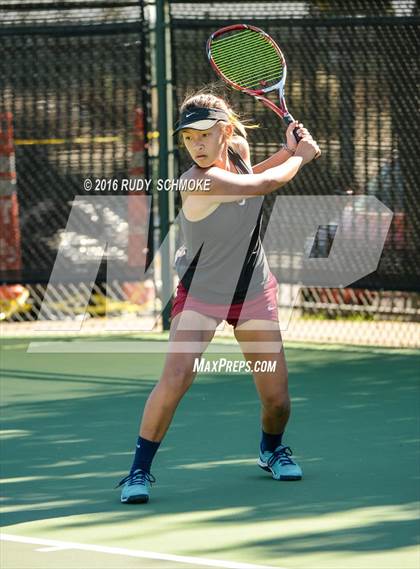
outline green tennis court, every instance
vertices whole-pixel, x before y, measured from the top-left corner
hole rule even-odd
[[[277,483],[255,465],[259,440],[259,406],[251,375],[200,375],[180,406],[152,469],[157,479],[149,505],[120,505],[119,491],[112,489],[129,467],[138,425],[138,416],[162,366],[162,354],[34,354],[25,352],[31,338],[3,340],[2,356],[2,473],[4,496],[2,500],[2,566],[6,569],[72,567],[233,567],[262,566],[305,569],[326,568],[418,568],[419,426],[418,354],[412,352],[332,347],[324,349],[292,344],[286,347],[293,409],[286,440],[305,470],[302,483]]]
[[[420,421],[420,288],[420,137],[411,136],[416,109],[420,3],[415,1],[223,0],[4,0],[0,4],[0,332],[1,569],[180,569],[210,567],[229,569],[419,569]],[[250,372],[203,370],[182,400],[151,468],[156,480],[148,504],[122,505],[118,482],[129,473],[137,441],[139,450],[122,499],[144,499],[149,462],[161,436],[136,437],[147,398],[161,375],[175,306],[185,310],[182,286],[192,277],[198,284],[199,313],[212,316],[223,292],[234,306],[247,290],[265,309],[248,320],[271,319],[277,310],[285,343],[293,412],[279,450],[288,403],[284,368],[271,381],[257,376],[266,412],[261,420],[259,398]],[[257,465],[261,437],[272,442],[261,465],[280,464],[290,449],[304,473],[302,482],[276,482]],[[181,357],[168,367],[168,386],[150,414],[162,426],[188,372]],[[208,49],[216,32],[243,23],[267,34],[246,44],[229,35],[229,54]],[[244,360],[228,331],[219,328],[205,355],[207,360]],[[287,75],[284,94],[291,117],[281,120],[279,89],[255,97],[230,86],[216,71],[217,64],[238,85],[264,89]],[[211,209],[183,212],[185,191],[206,192],[216,168]],[[292,116],[299,121],[300,143],[286,127]],[[282,49],[288,70],[269,46],[268,36]],[[209,292],[215,293],[211,307],[202,305]],[[249,340],[262,337],[259,322]],[[275,296],[271,272],[280,285]]]

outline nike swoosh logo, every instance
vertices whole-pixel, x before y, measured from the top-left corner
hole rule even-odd
[[[136,444],[136,448],[140,448],[140,445],[138,444]]]
[[[186,114],[186,118],[187,118],[195,113],[188,113],[190,114]]]

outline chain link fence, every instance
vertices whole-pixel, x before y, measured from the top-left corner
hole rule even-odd
[[[6,286],[0,294],[2,320],[36,320],[59,249],[64,254],[72,282],[55,287],[56,301],[47,308],[52,319],[80,318],[86,306],[77,300],[86,294],[84,287],[93,288],[86,315],[104,315],[106,304],[110,313],[155,311],[156,307],[149,283],[136,282],[136,270],[127,275],[124,281],[105,284],[107,263],[130,264],[128,242],[133,229],[129,223],[130,198],[125,199],[121,212],[111,208],[107,202],[94,210],[85,204],[83,229],[71,239],[65,229],[75,198],[83,195],[87,198],[85,180],[121,180],[140,175],[148,178],[148,152],[135,141],[148,132],[150,111],[148,43],[142,3],[135,1],[107,1],[97,2],[50,2],[28,3],[6,2],[1,5],[0,114],[12,123],[16,189],[19,206],[20,264],[11,266],[2,255],[1,277]],[[85,273],[98,264],[98,252],[102,246],[97,237],[105,226],[113,241],[104,252],[95,282],[85,283]],[[153,256],[153,236],[151,231],[147,244],[149,259]],[[16,283],[24,283],[25,290],[13,288]],[[138,112],[142,113],[142,125],[138,124]],[[140,163],[141,171],[133,171]]]
[[[416,111],[416,77],[418,73],[419,23],[418,3],[408,2],[360,1],[354,2],[213,2],[209,5],[201,2],[171,2],[172,49],[175,84],[175,109],[179,107],[185,96],[206,86],[215,93],[223,96],[242,117],[261,126],[249,133],[252,162],[256,164],[278,150],[284,136],[284,129],[277,116],[253,98],[230,89],[215,76],[205,56],[205,42],[213,30],[239,21],[260,27],[279,42],[288,63],[286,97],[291,113],[305,124],[315,136],[323,152],[321,159],[305,168],[298,177],[275,194],[267,195],[264,202],[264,227],[266,227],[277,195],[317,196],[327,204],[330,196],[354,196],[352,220],[344,229],[352,239],[369,240],[377,235],[379,221],[366,206],[366,196],[374,196],[394,213],[378,268],[349,288],[299,287],[297,283],[279,280],[281,286],[280,307],[286,324],[290,308],[296,301],[296,309],[285,336],[290,338],[415,346],[419,342],[413,329],[404,322],[419,322],[420,244],[420,211],[418,207],[419,140],[407,140]],[[320,256],[328,257],[331,226],[319,226],[315,240]],[[278,250],[265,247],[271,270],[278,277],[282,272],[285,255]],[[178,153],[179,173],[192,164],[184,151]],[[286,263],[293,264],[298,253],[289,251]]]
[[[260,26],[276,39],[284,50],[288,65],[286,95],[291,112],[313,132],[324,152],[321,159],[300,173],[297,179],[282,189],[281,195],[331,196],[355,195],[353,225],[346,229],[366,240],[376,230],[363,203],[366,196],[374,196],[393,211],[393,220],[377,270],[346,288],[300,287],[298,282],[281,282],[279,308],[286,339],[345,342],[418,347],[420,240],[420,211],[418,207],[419,141],[410,135],[416,111],[416,75],[418,71],[419,5],[413,0],[342,1],[187,2],[169,1],[174,115],[186,94],[209,84],[248,120],[261,125],[249,137],[252,159],[255,164],[278,150],[285,131],[276,116],[251,97],[229,90],[216,79],[205,57],[205,42],[213,30],[237,21]],[[74,199],[82,195],[85,178],[125,179],[131,176],[133,162],[139,163],[133,138],[138,110],[144,111],[144,134],[152,137],[142,152],[142,177],[150,178],[158,141],[152,133],[151,68],[154,64],[148,23],[145,11],[153,2],[121,0],[17,2],[13,0],[1,3],[0,115],[12,115],[17,194],[19,204],[20,266],[1,265],[0,319],[10,321],[36,320]],[[159,314],[154,282],[137,282],[133,275],[105,285],[107,261],[127,263],[126,239],[129,229],[121,212],[104,209],[97,218],[86,212],[92,230],[78,235],[68,260],[75,281],[55,287],[56,301],[47,309],[51,320],[84,319],[86,294],[90,293],[86,314],[93,323],[106,314],[125,318]],[[84,283],[83,272],[93,259],[98,225],[118,228],[113,248],[105,253],[95,283]],[[315,239],[318,255],[329,256],[332,226],[320,226]],[[276,249],[266,249],[272,271],[278,275],[284,258]],[[189,159],[182,150],[175,149],[178,174],[189,166]],[[268,223],[276,195],[266,196],[264,207],[264,230]],[[152,259],[157,225],[152,220],[146,250]],[[154,216],[160,216],[155,203]]]

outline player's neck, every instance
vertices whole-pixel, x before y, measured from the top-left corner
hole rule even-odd
[[[225,170],[230,171],[236,171],[232,166],[229,160],[227,145],[223,150],[220,157],[214,162],[214,166],[216,166]]]

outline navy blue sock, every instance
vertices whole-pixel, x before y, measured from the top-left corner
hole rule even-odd
[[[150,473],[151,464],[156,453],[160,445],[160,442],[156,442],[150,441],[139,436],[136,445],[136,449],[133,463],[130,471],[131,473],[138,469],[142,469],[146,472]]]
[[[282,444],[282,439],[283,433],[279,434],[268,434],[262,430],[262,437],[260,447],[262,452],[268,451],[273,453],[275,449]]]

